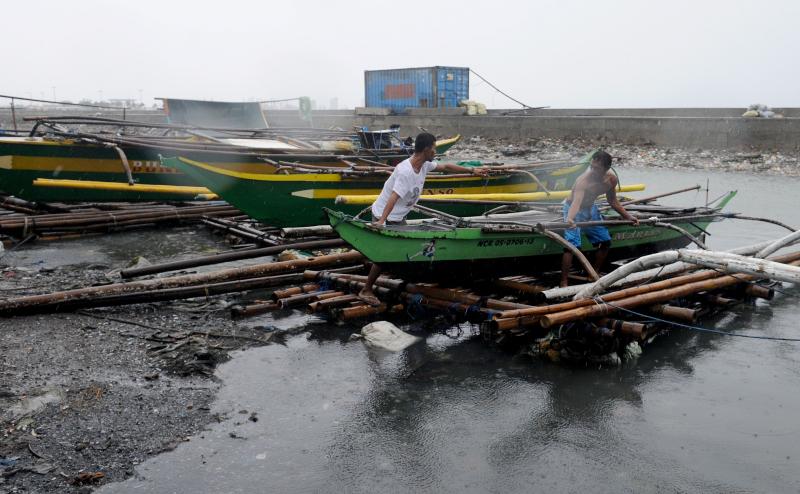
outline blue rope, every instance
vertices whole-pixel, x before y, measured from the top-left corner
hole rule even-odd
[[[412,319],[416,319],[415,314],[418,316],[424,316],[426,313],[424,306],[421,303],[424,297],[420,294],[413,294],[408,301],[406,311]]]
[[[800,342],[800,338],[790,338],[774,337],[755,335],[749,335],[729,332],[721,330],[712,329],[689,325],[663,319],[657,317],[644,314],[615,305],[604,301],[598,297],[600,303],[607,305],[614,308],[637,316],[646,318],[655,321],[696,331],[727,336],[767,340]]]

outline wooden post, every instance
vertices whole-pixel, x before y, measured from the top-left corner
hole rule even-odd
[[[11,98],[11,107],[13,126],[15,131],[19,130],[18,129],[16,119],[16,114],[15,109],[14,98]]]

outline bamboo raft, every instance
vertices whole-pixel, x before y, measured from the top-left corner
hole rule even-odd
[[[276,311],[301,310],[351,327],[360,321],[381,318],[403,321],[442,317],[451,324],[471,323],[488,343],[555,361],[615,363],[628,351],[648,345],[654,337],[679,324],[691,329],[703,318],[754,299],[772,300],[782,283],[800,282],[800,251],[788,252],[782,250],[800,241],[800,233],[789,226],[771,220],[726,213],[726,217],[771,222],[792,231],[782,238],[719,253],[702,248],[669,250],[631,260],[614,271],[591,282],[563,288],[552,287],[550,275],[520,272],[507,276],[472,280],[457,286],[437,282],[414,282],[389,273],[377,280],[375,292],[381,303],[373,307],[357,296],[366,279],[365,259],[359,252],[343,249],[343,240],[333,236],[330,227],[262,229],[235,216],[200,218],[209,227],[240,239],[245,247],[217,254],[123,270],[119,283],[46,293],[36,293],[0,299],[0,315],[10,316],[159,302],[255,292],[256,300],[236,303],[230,309],[232,317],[249,317]],[[253,265],[201,273],[187,273],[183,270],[241,259],[257,259],[296,251],[313,252],[310,257],[301,253],[278,259],[265,259]],[[7,204],[13,209],[31,206],[12,200]],[[0,217],[0,223],[19,214],[15,212]],[[64,214],[55,210],[41,216]],[[587,278],[575,274],[572,281]]]

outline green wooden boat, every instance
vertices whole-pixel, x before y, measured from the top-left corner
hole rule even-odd
[[[344,173],[322,173],[260,174],[226,168],[181,157],[162,159],[163,165],[176,168],[210,190],[229,203],[253,218],[276,227],[319,225],[327,220],[321,208],[332,207],[338,195],[374,195],[380,192],[388,175],[348,175]],[[495,175],[488,177],[438,174],[428,176],[423,194],[494,193],[535,192],[540,187],[529,174],[511,174]],[[560,190],[569,189],[577,178],[590,164],[592,153],[588,153],[578,163],[567,165],[560,164],[530,171],[550,190]],[[497,206],[470,202],[464,202],[441,207],[448,213],[466,216],[483,214],[486,210]],[[365,208],[361,205],[344,205],[340,208],[346,213],[355,214]]]
[[[184,193],[172,192],[139,192],[132,190],[120,190],[37,187],[32,184],[38,178],[120,183],[128,183],[127,174],[118,151],[108,143],[90,142],[86,139],[68,138],[0,136],[0,191],[30,201],[59,202],[85,202],[187,201],[193,198]],[[302,155],[303,150],[274,139],[232,139],[226,144],[199,141],[195,139],[171,140],[167,143],[152,139],[139,141],[120,139],[118,146],[127,158],[132,177],[137,184],[182,187],[196,187],[200,185],[194,177],[185,174],[173,167],[162,166],[159,157],[163,155],[172,156],[179,154],[194,160],[213,164],[218,168],[246,173],[273,173],[276,167],[265,161],[263,157],[335,167],[347,166],[338,157],[342,152],[316,152]],[[366,153],[365,157],[375,160],[398,162],[406,156],[394,150],[382,150],[375,153]],[[460,136],[437,141],[437,152],[444,152],[459,140]],[[287,154],[264,154],[279,153],[282,148]]]
[[[548,213],[528,212],[490,215],[464,219],[464,226],[459,226],[440,220],[425,220],[404,225],[396,225],[377,228],[370,223],[350,216],[342,212],[326,209],[330,224],[343,239],[369,259],[395,274],[410,279],[457,279],[487,276],[494,277],[513,274],[528,274],[559,269],[563,250],[561,244],[537,232],[537,225],[550,225],[555,232],[563,231],[562,218]],[[669,249],[686,247],[692,240],[675,230],[643,224],[639,226],[625,225],[608,226],[613,242],[608,256],[610,261],[634,257]],[[709,223],[721,218],[717,213],[736,195],[735,191],[723,197],[717,207],[703,207],[680,209],[664,208],[658,213],[652,206],[646,209],[648,217],[657,216],[660,221],[676,225],[696,237],[704,232]],[[581,249],[584,253],[596,250],[584,236]]]

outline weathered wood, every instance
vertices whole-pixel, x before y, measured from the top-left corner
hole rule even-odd
[[[280,309],[279,305],[275,302],[271,301],[262,303],[250,304],[246,306],[235,306],[231,308],[231,317],[249,317]]]
[[[329,290],[325,290],[323,291],[317,291],[301,294],[279,299],[277,302],[279,306],[283,309],[294,307],[316,301],[325,296],[331,296],[331,297],[344,295],[344,292]]]
[[[645,324],[609,318],[604,318],[597,321],[598,324],[604,327],[614,330],[615,332],[627,337],[641,340],[646,326]]]
[[[320,288],[319,284],[308,284],[300,286],[294,287],[290,287],[285,289],[279,290],[274,291],[271,296],[272,300],[277,302],[278,300],[296,295],[315,291]]]
[[[697,269],[697,264],[677,260],[678,256],[673,250],[643,257],[626,264],[606,275],[596,282],[588,284],[543,291],[541,295],[543,299],[552,300],[574,296],[575,299],[590,298],[597,294],[606,291],[609,287],[633,283],[639,283],[657,276],[667,276],[690,270]],[[725,253],[744,255],[750,255],[758,253],[773,244],[773,240],[730,250]],[[646,270],[644,265],[649,259],[655,262],[670,263],[660,267]],[[800,238],[787,243],[784,247],[796,243]],[[673,261],[668,260],[674,257]]]
[[[281,236],[287,238],[291,238],[315,236],[336,236],[336,234],[332,227],[328,225],[316,225],[318,226],[300,227],[289,227],[281,228],[280,233]]]
[[[740,283],[754,280],[760,277],[746,274],[734,276],[727,275],[712,279],[695,282],[668,289],[643,294],[614,301],[613,306],[609,304],[600,304],[549,314],[542,316],[539,322],[542,327],[546,328],[572,321],[585,318],[599,317],[616,312],[618,308],[625,309],[630,309],[642,306],[648,306],[666,302],[673,299],[687,296],[695,293],[716,290]]]
[[[504,311],[494,315],[495,320],[489,325],[496,330],[504,330],[537,326],[541,317],[548,314],[572,310],[580,308],[593,306],[599,304],[593,298],[583,298],[561,303],[538,306],[525,309]],[[721,277],[724,274],[716,271],[705,270],[693,273],[630,288],[607,293],[602,296],[603,301],[617,303],[615,301],[653,292],[657,292],[687,284]],[[800,261],[800,251],[776,257],[776,261],[787,263]]]
[[[670,319],[675,319],[683,321],[683,322],[692,323],[696,322],[698,314],[697,310],[689,308],[681,307],[665,304],[658,304],[648,308],[648,311],[654,314]]]
[[[87,298],[81,298],[55,302],[20,308],[13,311],[13,315],[56,312],[66,312],[81,309],[117,306],[204,297],[266,288],[299,281],[301,276],[298,272],[294,274],[271,276],[185,287],[164,289]]]
[[[411,294],[421,294],[431,298],[452,302],[456,302],[468,305],[477,305],[495,310],[524,309],[532,307],[529,305],[483,297],[477,295],[464,293],[451,289],[427,286],[416,284],[406,284],[405,291]]]
[[[685,229],[673,224],[665,222],[656,222],[651,225],[658,227],[670,229],[679,233],[690,240],[702,249],[704,250],[708,250],[708,247],[698,238],[691,234]]]
[[[800,241],[800,231],[798,231],[778,239],[755,254],[755,257],[760,258],[766,258],[778,250],[782,248],[793,244]]]
[[[114,284],[69,290],[47,294],[16,297],[0,301],[0,315],[13,315],[17,312],[37,306],[52,307],[61,303],[107,296],[215,283],[280,274],[327,266],[351,264],[363,260],[363,256],[354,250],[348,252],[306,259],[298,259],[223,270],[213,272]]]
[[[351,294],[346,294],[336,297],[328,298],[308,304],[307,312],[314,313],[322,312],[326,310],[348,304],[358,300],[357,295]]]
[[[770,279],[792,283],[800,283],[800,268],[764,259],[759,259],[728,253],[691,251],[679,248],[678,252],[680,260],[731,273],[742,273]]]
[[[220,263],[254,258],[278,254],[288,249],[300,250],[305,249],[328,248],[338,247],[346,244],[342,239],[328,239],[305,242],[299,242],[259,248],[247,249],[184,260],[174,261],[137,268],[122,270],[119,275],[125,279],[164,272]]]
[[[600,278],[594,268],[583,253],[575,246],[562,237],[562,236],[543,228],[537,228],[539,233],[553,240],[572,253],[574,257],[576,257],[584,269],[591,280],[596,281]]]

